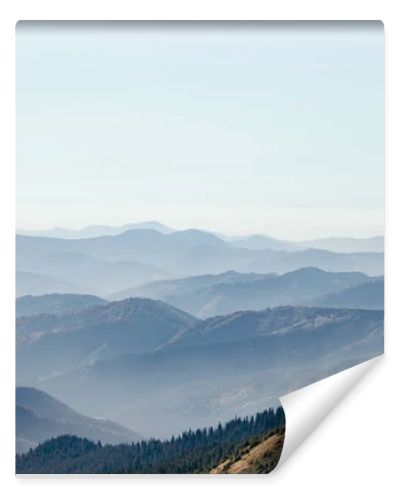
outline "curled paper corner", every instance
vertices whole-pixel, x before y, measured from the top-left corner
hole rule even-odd
[[[285,436],[282,453],[275,472],[279,471],[298,450],[307,439],[340,403],[358,384],[362,379],[382,361],[383,354],[372,359],[293,392],[279,398],[284,410],[286,423]]]

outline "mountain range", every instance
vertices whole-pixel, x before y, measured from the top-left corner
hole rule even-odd
[[[311,304],[323,296],[330,294],[371,281],[371,277],[357,272],[344,272],[334,273],[315,268],[301,268],[301,269],[280,275],[274,274],[239,273],[231,271],[217,275],[204,275],[175,280],[166,280],[150,283],[120,292],[111,296],[112,299],[120,299],[128,297],[144,297],[161,300],[201,318],[230,313],[236,311],[250,309],[257,310],[284,305]],[[383,302],[383,289],[378,287],[370,292],[376,295],[376,302]],[[325,306],[329,307],[329,297],[327,297]],[[344,299],[339,307],[346,307]],[[361,308],[363,293],[358,303]],[[358,289],[354,289],[353,296],[357,294]]]
[[[355,272],[341,273],[331,273],[315,268],[303,268],[282,275],[274,274],[239,273],[232,271],[216,275],[203,275],[173,280],[164,280],[152,282],[111,295],[107,299],[112,301],[135,297],[158,299],[200,318],[224,314],[247,309],[257,310],[285,305],[301,305],[342,308],[383,309],[384,301],[384,287],[383,278],[372,278],[364,274]],[[106,304],[107,300],[94,295],[53,293],[40,295],[25,295],[16,298],[16,317],[46,314],[50,316],[46,320],[51,321],[51,316],[74,312],[85,309],[93,305]]]
[[[380,236],[368,238],[359,238],[331,237],[300,241],[291,241],[275,239],[265,235],[251,235],[251,236],[236,238],[222,238],[231,242],[235,247],[253,250],[265,250],[267,249],[289,251],[298,251],[304,249],[311,249],[326,250],[331,252],[346,253],[384,252],[384,238]]]
[[[175,230],[155,221],[148,221],[146,222],[132,223],[119,226],[95,225],[89,225],[81,229],[72,229],[61,227],[56,227],[52,229],[44,230],[29,230],[17,229],[17,234],[31,236],[36,236],[68,239],[91,238],[102,236],[108,236],[117,235],[133,229],[150,229],[167,234]]]
[[[68,239],[24,236],[18,235],[16,240],[17,274],[17,295],[28,294],[34,295],[51,292],[96,294],[105,297],[111,294],[152,281],[171,278],[172,279],[203,274],[219,274],[232,270],[243,273],[285,273],[304,267],[317,267],[323,270],[333,272],[360,272],[373,276],[383,275],[383,253],[336,253],[325,250],[311,249],[304,249],[293,251],[237,248],[232,242],[225,241],[212,234],[196,230],[179,231],[165,234],[149,229],[133,229],[117,235],[82,239]],[[38,275],[43,276],[44,285]],[[51,290],[51,279],[55,289]]]
[[[304,249],[311,249],[326,250],[331,252],[346,253],[384,252],[384,238],[380,236],[368,238],[359,238],[331,237],[300,241],[292,241],[280,240],[264,235],[251,235],[251,236],[236,238],[223,238],[231,242],[235,246],[239,248],[244,248],[254,250],[265,250],[267,249],[289,251],[298,251]]]
[[[263,250],[294,251],[309,248],[326,250],[334,252],[345,253],[372,252],[384,252],[384,238],[380,236],[365,238],[331,237],[299,241],[291,241],[279,239],[263,234],[255,234],[247,236],[229,236],[218,233],[213,233],[222,239],[232,243],[235,247],[253,250]],[[70,239],[93,238],[103,236],[114,236],[133,229],[152,229],[164,234],[175,232],[177,231],[157,221],[148,221],[146,222],[132,223],[119,226],[95,225],[90,225],[80,229],[71,229],[60,227],[47,230],[29,230],[17,229],[17,234],[29,236],[38,236],[56,238]]]
[[[111,421],[91,418],[80,414],[58,400],[43,392],[31,387],[16,387],[16,453],[23,453],[49,438],[66,434],[70,434],[112,444],[136,442],[141,439],[140,435],[122,426]]]
[[[265,409],[279,396],[383,353],[384,292],[382,238],[362,240],[336,238],[309,242],[288,242],[261,235],[239,238],[227,237],[197,230],[176,231],[152,222],[111,228],[98,226],[71,233],[54,232],[59,237],[17,235],[16,363],[18,392],[26,398],[17,402],[18,445],[22,450],[54,435],[73,433],[79,437],[108,442],[124,442],[138,436],[167,439],[185,429],[207,427]],[[260,466],[248,463],[268,446],[260,440],[258,449],[242,453],[244,461],[230,457],[224,465],[215,463],[216,471]],[[81,444],[60,438],[55,443]],[[100,420],[82,415],[101,416]]]
[[[159,301],[135,298],[92,307],[65,315],[39,315],[17,319],[17,383],[27,385],[33,385],[59,398],[83,413],[102,416],[122,423],[143,435],[165,437],[186,427],[209,425],[213,422],[228,420],[231,415],[260,410],[273,398],[381,353],[383,349],[383,311],[314,308],[286,306],[258,311],[242,311],[201,320]]]

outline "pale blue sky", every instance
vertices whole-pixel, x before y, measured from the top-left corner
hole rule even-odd
[[[311,26],[287,25],[202,25],[78,24],[20,23],[17,28],[17,226],[21,228],[45,228],[57,225],[80,227],[93,223],[116,224],[145,220],[157,220],[177,228],[196,227],[231,233],[263,233],[290,239],[343,235],[365,237],[384,233],[384,46],[383,27],[380,23]]]

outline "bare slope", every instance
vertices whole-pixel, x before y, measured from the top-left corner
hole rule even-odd
[[[265,436],[254,441],[244,446],[240,449],[234,455],[211,470],[210,474],[266,474],[270,472],[275,468],[279,461],[283,447],[284,439],[284,431],[274,433],[269,433]]]

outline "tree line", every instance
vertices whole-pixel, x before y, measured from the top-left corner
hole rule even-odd
[[[185,431],[180,435],[167,440],[152,439],[131,444],[107,445],[70,435],[61,436],[47,440],[28,453],[16,456],[16,473],[50,473],[65,474],[74,473],[97,474],[110,474],[159,473],[164,474],[207,473],[222,461],[240,452],[242,448],[256,442],[270,434],[284,431],[285,418],[282,406],[276,409],[269,409],[250,417],[237,417],[223,425],[219,423],[217,427],[212,427]]]

